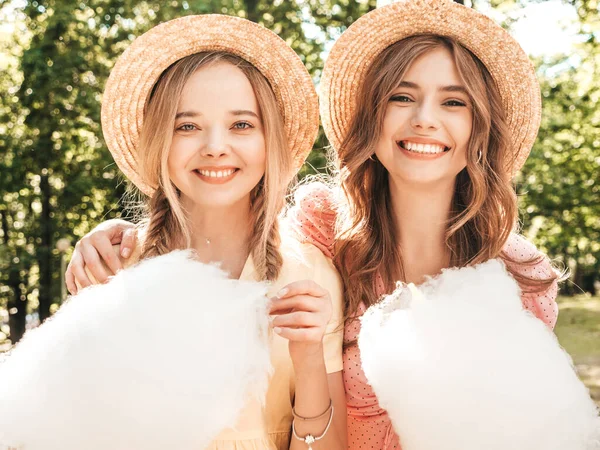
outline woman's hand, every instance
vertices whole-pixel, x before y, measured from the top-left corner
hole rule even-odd
[[[76,280],[82,288],[94,284],[86,274],[86,267],[99,283],[105,283],[109,276],[116,274],[122,267],[121,261],[113,249],[113,245],[120,244],[120,255],[126,259],[131,255],[136,244],[137,234],[135,225],[121,219],[112,219],[99,225],[77,242],[73,255],[65,274],[65,279],[68,290],[74,296],[78,291]],[[107,268],[113,273],[108,273]]]
[[[278,292],[277,296],[273,298],[270,312],[274,332],[289,340],[289,349],[292,360],[296,367],[303,366],[305,362],[310,362],[316,359],[323,360],[323,339],[328,324],[332,316],[332,304],[329,292],[313,281],[303,280],[288,284]]]

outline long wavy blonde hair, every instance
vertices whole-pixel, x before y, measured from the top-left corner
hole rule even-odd
[[[473,103],[473,117],[472,132],[466,153],[467,166],[456,178],[454,196],[445,235],[446,244],[451,254],[451,266],[462,266],[480,263],[492,258],[500,257],[511,263],[532,265],[538,263],[541,257],[526,261],[513,261],[502,250],[517,222],[517,199],[511,179],[513,157],[514,153],[500,95],[490,74],[476,56],[452,39],[433,35],[419,35],[402,40],[388,47],[371,66],[357,96],[356,112],[346,137],[339,149],[337,162],[342,186],[348,202],[345,214],[340,210],[335,253],[335,261],[345,283],[346,319],[354,318],[361,301],[368,307],[379,299],[375,280],[380,276],[387,292],[392,292],[397,280],[404,278],[404,262],[399,248],[388,182],[388,172],[382,164],[370,158],[381,133],[387,104],[409,67],[419,56],[438,48],[446,48],[452,55],[460,77]],[[514,270],[516,264],[509,264],[508,268],[525,290],[534,292],[547,288],[555,279],[539,280],[527,278]]]
[[[139,165],[140,173],[147,184],[157,187],[155,193],[148,201],[146,218],[142,223],[144,237],[142,247],[141,258],[145,258],[160,255],[176,249],[189,248],[191,240],[189,222],[180,202],[178,190],[170,180],[167,163],[179,98],[188,79],[199,69],[219,63],[229,63],[240,69],[248,79],[256,96],[265,135],[266,157],[266,168],[264,176],[251,193],[251,209],[253,223],[248,225],[252,232],[249,244],[256,270],[261,279],[276,280],[282,265],[282,257],[279,251],[280,238],[278,217],[284,205],[287,186],[293,168],[282,116],[277,106],[276,98],[268,81],[252,64],[237,56],[222,52],[204,52],[194,54],[177,61],[164,71],[154,87],[146,105],[143,125],[140,136]]]

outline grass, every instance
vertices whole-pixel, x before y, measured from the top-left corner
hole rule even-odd
[[[579,295],[574,297],[560,297],[558,301],[560,311],[555,331],[560,343],[571,356],[580,377],[589,389],[592,397],[600,408],[600,296]]]

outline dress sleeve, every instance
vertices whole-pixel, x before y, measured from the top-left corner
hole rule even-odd
[[[343,313],[342,284],[341,279],[331,260],[325,256],[318,248],[311,246],[311,258],[314,271],[313,274],[313,280],[329,292],[332,304],[332,317],[327,326],[326,333],[323,339],[324,356],[327,373],[340,372],[343,368],[343,356],[342,354],[344,329],[343,324]],[[310,244],[303,244],[307,246]]]
[[[513,271],[528,277],[541,280],[551,278],[555,278],[553,282],[548,287],[537,292],[527,292],[526,288],[521,285],[522,293],[521,297],[524,308],[529,311],[546,324],[549,328],[553,329],[556,323],[558,315],[558,306],[556,300],[558,292],[558,278],[555,270],[547,257],[544,255],[542,260],[538,263],[533,265],[527,264],[519,264],[518,261],[527,261],[541,254],[537,248],[523,237],[517,234],[512,233],[504,248],[504,253],[517,262],[506,261],[506,265]]]
[[[335,235],[335,227],[336,217],[334,191],[323,183],[319,182],[314,182],[300,186],[295,192],[293,205],[287,211],[286,218],[290,229],[301,242],[311,243],[323,252],[330,259],[333,255],[333,246]]]

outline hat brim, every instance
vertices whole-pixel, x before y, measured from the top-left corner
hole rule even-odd
[[[283,118],[289,148],[292,153],[295,168],[300,168],[313,147],[318,131],[319,118],[317,94],[310,76],[298,55],[276,34],[257,24],[238,17],[212,14],[178,18],[158,25],[136,39],[118,59],[107,81],[103,98],[101,114],[103,134],[108,147],[121,171],[145,194],[152,195],[157,187],[148,185],[139,174],[137,161],[139,136],[144,120],[144,110],[147,98],[163,71],[180,59],[196,53],[210,51],[221,51],[237,55],[255,66],[270,83]]]
[[[513,152],[506,163],[509,171],[514,174],[522,167],[536,138],[541,119],[541,101],[540,88],[532,62],[514,38],[487,16],[450,0],[402,0],[370,12],[360,18],[345,31],[333,46],[325,64],[320,86],[321,118],[326,135],[333,147],[338,151],[347,134],[355,111],[358,91],[364,82],[366,73],[379,54],[392,44],[410,36],[432,34],[453,38],[479,58],[489,71],[498,88],[504,108],[513,146]]]

